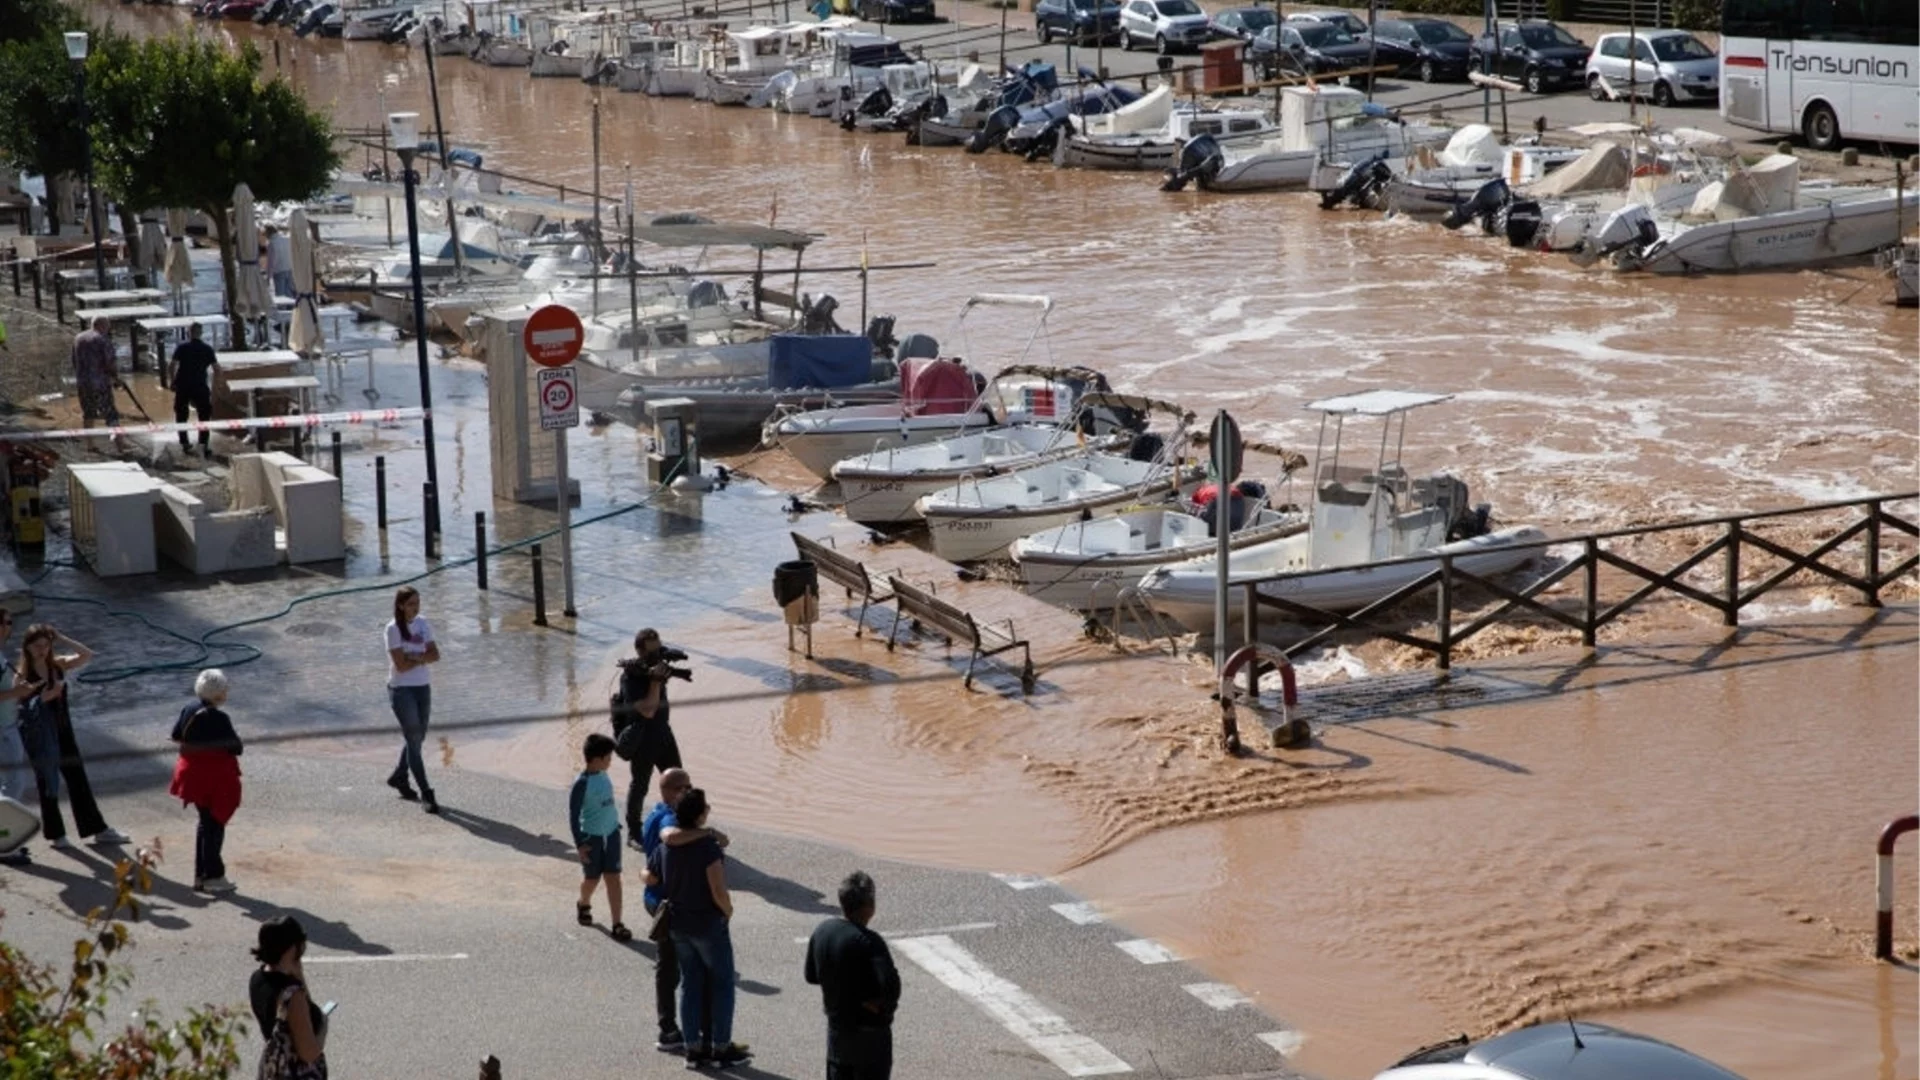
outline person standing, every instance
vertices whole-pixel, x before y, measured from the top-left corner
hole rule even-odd
[[[665,841],[679,846],[710,836],[723,851],[729,843],[728,837],[717,829],[682,829],[675,815],[675,805],[692,786],[689,774],[684,769],[673,767],[662,771],[659,781],[660,799],[647,814],[640,833],[640,846],[650,866],[655,863],[654,854]],[[658,944],[655,974],[656,1010],[659,1032],[655,1049],[669,1053],[683,1053],[686,1045],[678,1021],[676,994],[681,972],[671,940]],[[645,909],[650,917],[656,914],[663,897],[657,875],[649,875],[643,894]]]
[[[114,345],[108,333],[110,325],[106,318],[94,318],[90,328],[76,336],[72,348],[72,358],[83,417],[83,427],[91,427],[96,420],[104,421],[109,426],[118,426],[119,416],[114,399],[117,362]]]
[[[250,1004],[266,1044],[257,1074],[257,1080],[325,1080],[328,1074],[325,1052],[327,1012],[311,1000],[302,964],[307,938],[302,925],[293,916],[281,915],[262,923],[258,932],[258,946],[252,951],[260,966],[251,977],[249,987]]]
[[[172,360],[173,368],[169,379],[174,391],[173,410],[175,423],[186,423],[190,406],[203,424],[211,421],[213,414],[212,381],[218,360],[214,349],[203,340],[203,327],[196,322],[189,328],[189,339],[176,348]],[[198,436],[202,457],[209,457],[210,432],[202,430]],[[183,452],[191,451],[189,433],[181,430],[179,439]]]
[[[630,838],[639,838],[643,831],[643,811],[645,795],[653,771],[680,768],[683,763],[670,723],[670,709],[665,684],[670,677],[658,630],[645,627],[637,632],[634,642],[636,657],[621,664],[619,706],[613,711],[612,722],[617,741],[628,726],[639,724],[637,738],[629,735],[626,741],[634,750],[629,759],[631,772],[625,815]]]
[[[616,942],[631,942],[633,934],[622,922],[622,897],[620,817],[611,781],[607,773],[614,755],[613,740],[600,732],[589,733],[584,744],[585,769],[575,780],[569,795],[569,822],[583,868],[583,879],[577,904],[577,922],[584,927],[593,925],[591,897],[603,878],[606,882],[611,922],[610,935]]]
[[[241,803],[242,787],[238,758],[245,749],[223,707],[230,691],[227,678],[219,668],[200,671],[194,686],[196,698],[182,709],[170,737],[180,748],[169,792],[197,809],[199,821],[196,833],[194,890],[217,894],[232,893],[237,887],[226,877],[222,852],[226,826]]]
[[[127,844],[131,837],[107,825],[98,807],[76,741],[70,715],[68,675],[86,665],[94,657],[92,651],[45,623],[31,626],[24,637],[17,678],[30,688],[21,702],[21,736],[34,760],[41,805],[43,834],[55,849],[71,849],[58,801],[61,779],[65,779],[78,833],[96,846]],[[73,651],[55,655],[55,644],[67,646]]]
[[[275,296],[295,297],[294,279],[289,237],[273,224],[267,224],[265,228],[267,269]]]
[[[401,727],[404,740],[398,763],[386,782],[406,801],[421,801],[426,813],[438,813],[436,798],[426,778],[421,750],[428,730],[431,700],[430,665],[439,661],[440,655],[431,627],[420,613],[420,594],[411,586],[403,586],[394,594],[393,619],[386,625],[385,638],[391,667],[388,682],[390,705]],[[409,771],[420,789],[416,792],[408,781]]]
[[[648,867],[662,884],[661,894],[670,906],[670,938],[681,972],[680,1016],[688,1068],[737,1065],[752,1056],[747,1046],[732,1041],[737,981],[728,922],[733,910],[721,849],[714,836],[705,835],[684,844],[660,843]],[[709,809],[704,790],[690,787],[675,806],[674,814],[683,830],[704,830]]]
[[[23,739],[17,703],[34,692],[32,685],[16,680],[14,664],[0,655],[0,795],[25,805],[34,786],[33,760]],[[30,851],[25,844],[0,854],[0,864],[23,865],[30,862]],[[0,647],[4,646],[13,629],[13,614],[0,608]]]
[[[891,1026],[901,995],[901,982],[884,938],[867,927],[876,910],[876,890],[870,875],[856,870],[841,882],[838,896],[844,917],[826,919],[811,933],[804,965],[804,980],[821,987],[827,1026],[826,1080],[890,1080],[892,1061]]]

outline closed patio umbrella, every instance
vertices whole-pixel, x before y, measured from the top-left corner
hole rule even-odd
[[[165,253],[164,278],[173,291],[175,314],[187,314],[188,301],[186,295],[193,285],[195,277],[191,264],[187,236],[187,212],[183,209],[168,209],[167,214],[167,231],[170,237]]]
[[[166,256],[166,237],[159,221],[149,217],[142,217],[139,229],[139,246],[140,264],[138,269],[147,275],[149,282],[157,282],[164,272]]]
[[[234,195],[234,241],[236,249],[236,270],[235,293],[228,298],[229,311],[243,319],[251,320],[265,315],[272,309],[263,269],[260,263],[260,236],[256,223],[253,196],[247,184],[236,184]]]
[[[324,344],[317,316],[315,257],[313,238],[304,209],[295,209],[289,220],[291,260],[296,302],[289,331],[288,347],[301,354],[310,356],[320,353]]]

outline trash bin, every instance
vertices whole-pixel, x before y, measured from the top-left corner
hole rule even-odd
[[[1237,40],[1210,43],[1202,47],[1202,92],[1219,93],[1225,90],[1238,88],[1245,82],[1241,57],[1242,43]]]
[[[776,565],[772,584],[775,602],[782,610],[786,623],[791,626],[812,624],[818,620],[818,599],[817,568],[811,560],[793,560]]]

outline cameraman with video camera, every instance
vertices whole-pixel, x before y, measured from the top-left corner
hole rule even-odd
[[[619,688],[610,708],[617,753],[631,764],[631,779],[625,813],[631,845],[637,846],[643,823],[647,790],[652,772],[682,767],[682,759],[671,726],[666,684],[671,677],[691,681],[691,671],[671,665],[689,659],[683,651],[663,647],[658,631],[647,627],[635,634],[635,657],[620,662]]]

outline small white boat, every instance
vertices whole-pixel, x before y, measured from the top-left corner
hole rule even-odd
[[[1920,240],[1909,239],[1883,255],[1883,266],[1893,282],[1895,304],[1899,307],[1911,307],[1920,306]]]
[[[1184,142],[1204,134],[1222,141],[1255,139],[1276,131],[1263,110],[1200,110],[1174,105],[1171,90],[1163,84],[1137,100],[1112,111],[1091,116],[1069,116],[1070,133],[1056,143],[1053,160],[1057,166],[1112,170],[1163,171],[1174,165]]]
[[[1130,585],[1156,567],[1201,556],[1215,549],[1218,540],[1207,521],[1185,508],[1156,507],[1070,523],[1027,536],[1011,545],[1010,555],[1019,566],[1021,587],[1028,595],[1075,610],[1102,610],[1113,606],[1123,585]],[[1261,508],[1229,536],[1230,549],[1235,551],[1306,531],[1309,522],[1305,513]]]
[[[1108,451],[1089,451],[990,477],[966,480],[921,498],[919,505],[936,554],[954,563],[999,557],[1020,538],[1078,520],[1118,512],[1128,507],[1171,501],[1198,485],[1205,473],[1200,465],[1178,467],[1171,454],[1161,453],[1146,461]]]
[[[1447,400],[1450,396],[1391,390],[1372,390],[1315,402],[1307,407],[1323,414],[1319,451],[1328,450],[1328,421],[1333,423],[1332,454],[1315,453],[1316,482],[1308,531],[1232,552],[1229,558],[1229,622],[1242,621],[1239,587],[1255,582],[1261,594],[1336,612],[1363,608],[1432,572],[1438,559],[1379,566],[1380,561],[1409,557],[1450,555],[1456,568],[1482,576],[1511,570],[1539,554],[1537,547],[1515,547],[1547,539],[1542,531],[1529,525],[1488,531],[1486,507],[1469,507],[1466,484],[1446,473],[1416,479],[1409,476],[1396,458],[1403,441],[1407,412]],[[1151,570],[1137,585],[1139,596],[1154,610],[1199,633],[1213,632],[1218,571],[1217,559],[1208,556]],[[1379,460],[1370,468],[1341,465],[1338,455],[1345,421],[1348,416],[1380,417],[1388,427],[1379,443]],[[1283,619],[1277,609],[1262,607],[1263,616]],[[1391,429],[1398,417],[1399,438]]]
[[[1058,426],[1026,426],[993,429],[927,443],[881,449],[840,460],[830,471],[840,486],[844,512],[850,520],[869,525],[894,525],[920,520],[919,499],[968,477],[991,477],[1007,470],[1085,451],[1075,433]]]
[[[1176,192],[1192,181],[1204,190],[1222,192],[1266,191],[1307,188],[1324,163],[1349,162],[1383,154],[1396,160],[1411,156],[1419,147],[1442,145],[1453,131],[1416,121],[1401,121],[1384,108],[1366,100],[1358,90],[1342,87],[1283,87],[1281,129],[1274,137],[1225,141],[1211,136],[1194,137],[1185,144],[1162,189]]]
[[[1574,147],[1557,147],[1525,142],[1505,147],[1487,125],[1472,124],[1462,127],[1438,153],[1417,151],[1407,170],[1397,174],[1385,186],[1385,209],[1390,213],[1420,217],[1444,216],[1471,198],[1485,183],[1498,177],[1514,188],[1544,178],[1549,172],[1583,157],[1587,152]]]

